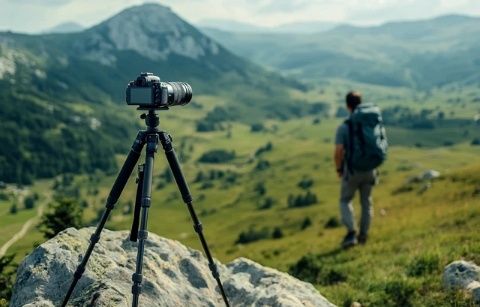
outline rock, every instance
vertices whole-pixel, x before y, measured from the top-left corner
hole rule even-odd
[[[425,171],[421,176],[422,180],[426,181],[427,180],[431,180],[439,178],[441,174],[438,171],[434,170],[427,170],[429,171]]]
[[[444,287],[448,289],[462,289],[472,293],[473,300],[478,304],[480,304],[480,267],[471,262],[460,260],[462,261],[455,261],[446,266],[444,271],[443,278]]]
[[[216,283],[210,273],[207,260],[200,252],[186,247],[176,241],[162,238],[150,232],[145,249],[143,292],[140,297],[140,306],[223,306],[222,299],[217,289]],[[59,306],[69,286],[75,269],[88,245],[88,239],[93,232],[93,228],[76,229],[70,228],[35,249],[20,265],[10,307],[21,306],[37,307],[44,306]],[[128,241],[129,232],[104,230],[102,238],[95,248],[83,276],[78,283],[70,301],[72,306],[131,306],[131,276],[134,271],[137,250],[136,243]],[[264,267],[248,259],[239,258],[226,265],[217,262],[227,295],[232,306],[333,306],[309,284],[273,269]]]

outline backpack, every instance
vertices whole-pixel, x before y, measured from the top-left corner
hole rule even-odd
[[[388,144],[385,129],[382,118],[380,108],[372,103],[366,103],[357,106],[349,118],[345,122],[349,129],[349,147],[347,150],[347,166],[350,173],[357,171],[363,172],[372,170],[378,167],[386,160]]]

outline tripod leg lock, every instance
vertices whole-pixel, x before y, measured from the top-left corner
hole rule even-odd
[[[203,225],[199,222],[198,224],[194,224],[194,227],[193,227],[196,233],[202,233],[203,229]]]
[[[136,295],[140,295],[142,291],[142,286],[139,284],[134,284],[132,287],[132,294]]]
[[[151,198],[149,197],[145,197],[143,198],[142,199],[142,207],[147,208],[151,206]]]
[[[140,295],[142,291],[142,286],[141,284],[143,280],[143,276],[142,274],[134,273],[132,276],[132,280],[134,284],[133,283],[132,290],[132,294],[136,295]]]
[[[148,237],[148,231],[144,230],[139,230],[138,234],[138,238],[141,239],[146,240]]]
[[[142,283],[143,279],[143,275],[142,274],[134,273],[132,276],[132,280],[133,282],[139,284],[137,283]]]

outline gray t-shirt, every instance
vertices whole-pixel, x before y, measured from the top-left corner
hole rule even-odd
[[[338,145],[342,145],[344,146],[344,150],[346,150],[348,149],[349,141],[349,129],[347,124],[345,123],[343,123],[337,128],[335,140],[335,144]]]

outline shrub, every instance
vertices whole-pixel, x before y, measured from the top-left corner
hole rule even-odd
[[[279,239],[283,237],[284,235],[281,229],[282,228],[276,227],[275,227],[272,234],[272,238],[275,239]]]
[[[242,231],[235,242],[235,244],[246,244],[264,239],[265,239],[269,237],[269,232],[267,228],[263,228],[260,230],[255,230],[254,228],[251,228],[247,231]]]
[[[317,196],[313,193],[307,190],[306,194],[302,194],[294,196],[295,195],[289,195],[288,198],[287,202],[288,208],[294,208],[305,207],[318,203]]]
[[[258,162],[255,168],[255,170],[260,171],[262,171],[267,169],[271,166],[270,165],[269,161],[265,160],[262,160]]]
[[[296,185],[301,188],[305,190],[307,190],[312,187],[314,183],[313,179],[308,178],[304,178]]]
[[[219,130],[221,129],[221,126],[213,122],[206,122],[202,120],[196,123],[196,131],[199,132],[209,132]]]
[[[330,217],[327,221],[324,226],[324,228],[328,229],[332,228],[336,228],[340,226],[340,223],[337,217],[333,216],[335,217]]]
[[[15,255],[4,256],[0,257],[0,306],[3,300],[8,302],[11,296],[14,283],[14,278],[16,270],[17,265],[13,261]],[[7,306],[9,305],[4,305]]]
[[[407,275],[413,277],[417,276],[421,276],[429,274],[436,272],[439,268],[440,263],[439,256],[431,254],[429,255],[424,255],[414,258],[407,268]]]
[[[18,210],[17,204],[15,203],[14,202],[10,208],[10,213],[13,214],[17,214]]]
[[[472,140],[471,145],[474,146],[480,146],[480,138],[476,138]]]
[[[227,151],[222,149],[219,149],[215,150],[209,151],[205,153],[200,157],[199,162],[208,163],[224,163],[233,160],[236,156],[234,151]]]
[[[271,142],[268,142],[267,144],[259,148],[255,153],[255,157],[257,157],[266,152],[268,152],[272,150],[273,148],[273,146]]]
[[[260,182],[255,186],[254,191],[260,196],[262,196],[266,194],[266,188],[264,183],[262,182]]]
[[[264,210],[269,209],[274,206],[275,200],[271,197],[267,197],[262,201],[258,207],[259,210]]]
[[[24,205],[25,209],[33,209],[35,206],[35,200],[34,196],[29,196],[27,197],[26,197],[24,201]]]
[[[398,281],[394,281],[388,282],[385,286],[385,292],[391,302],[393,306],[405,307],[412,306],[411,299],[415,292],[415,287],[405,281],[401,280],[396,280]]]
[[[265,130],[265,126],[261,123],[254,123],[256,124],[252,124],[251,127],[250,131],[253,132],[260,132]]]
[[[301,258],[298,262],[290,266],[289,271],[290,274],[300,279],[311,283],[318,284],[326,286],[335,284],[346,281],[348,279],[344,273],[331,268],[328,268],[322,264],[319,258],[311,254],[307,254]]]
[[[301,225],[301,229],[303,230],[311,226],[312,225],[312,221],[311,220],[309,217],[306,217],[303,221]]]

